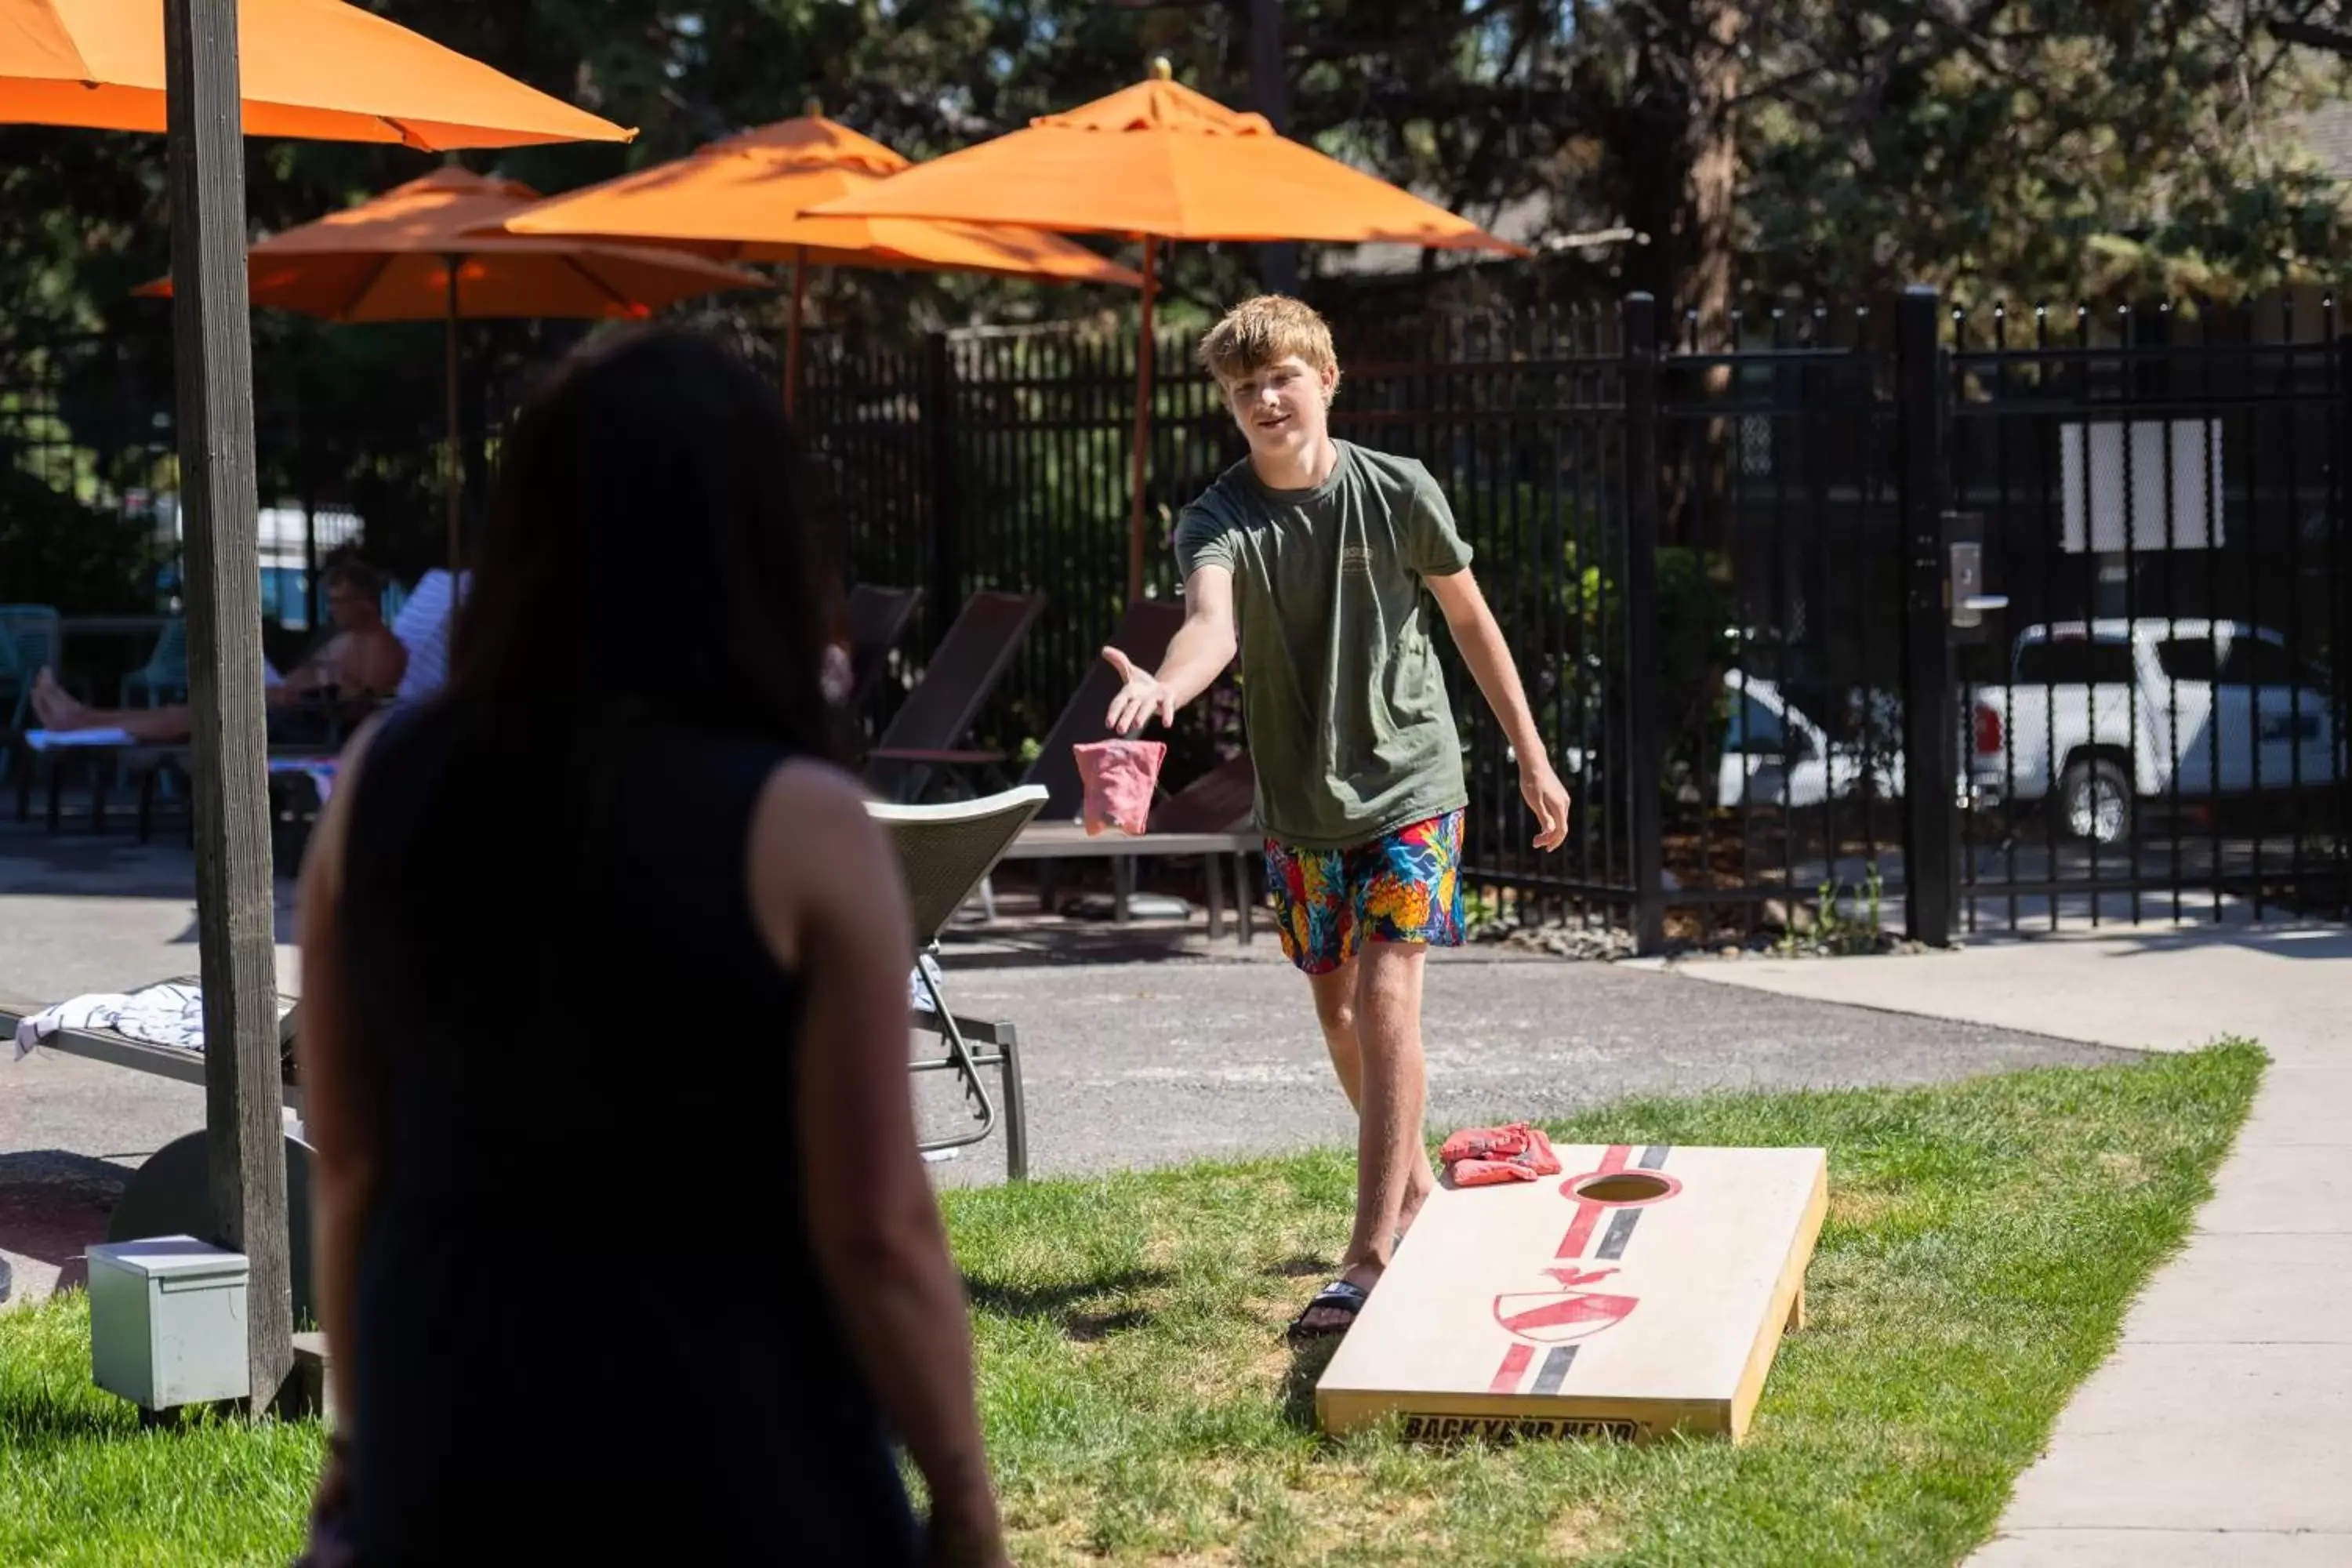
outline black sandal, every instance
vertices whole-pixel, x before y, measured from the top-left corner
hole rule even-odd
[[[1294,1345],[1346,1334],[1370,1298],[1366,1289],[1344,1279],[1336,1279],[1324,1286],[1290,1322],[1285,1336]],[[1317,1311],[1345,1311],[1345,1321],[1335,1323],[1307,1324],[1307,1318]]]

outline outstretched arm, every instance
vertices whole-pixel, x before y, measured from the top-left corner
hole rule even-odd
[[[1186,584],[1186,616],[1157,672],[1141,671],[1121,650],[1108,647],[1102,651],[1125,683],[1110,707],[1107,722],[1114,734],[1126,735],[1156,718],[1163,726],[1172,724],[1176,711],[1202,695],[1233,660],[1238,647],[1232,573],[1227,567],[1204,565],[1193,570]]]
[[[1570,799],[1551,763],[1530,710],[1514,660],[1471,570],[1425,577],[1472,675],[1505,731],[1517,759],[1523,796],[1538,821],[1536,847],[1549,852],[1566,840]]]

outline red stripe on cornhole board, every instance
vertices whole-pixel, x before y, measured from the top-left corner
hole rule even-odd
[[[1532,1362],[1532,1347],[1522,1343],[1514,1343],[1507,1351],[1497,1372],[1490,1384],[1489,1393],[1507,1394],[1516,1393],[1520,1380]]]
[[[1574,1217],[1555,1256],[1564,1258],[1581,1258],[1605,1205],[1580,1198]],[[1608,1148],[1596,1172],[1587,1174],[1604,1174],[1622,1171],[1632,1155],[1631,1146],[1617,1145]]]

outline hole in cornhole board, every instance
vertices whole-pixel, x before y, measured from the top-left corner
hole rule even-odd
[[[1676,1190],[1676,1184],[1662,1177],[1643,1172],[1617,1172],[1586,1177],[1574,1183],[1571,1189],[1576,1197],[1601,1204],[1626,1205],[1647,1203],[1667,1196]]]

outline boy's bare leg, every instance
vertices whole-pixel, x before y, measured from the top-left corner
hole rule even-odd
[[[1335,1073],[1352,1109],[1361,1115],[1361,1054],[1358,1037],[1360,963],[1352,957],[1336,970],[1309,976],[1318,1017]]]
[[[1310,977],[1318,1016],[1338,1078],[1359,1114],[1358,1201],[1351,1238],[1342,1260],[1341,1278],[1369,1291],[1384,1271],[1397,1243],[1435,1186],[1423,1136],[1426,1089],[1420,1026],[1423,945],[1373,942],[1338,971]],[[1347,1313],[1317,1309],[1307,1313],[1305,1327],[1343,1327]]]
[[[1362,1047],[1360,1037],[1360,994],[1364,983],[1361,961],[1352,957],[1339,969],[1310,978],[1318,1020],[1337,1079],[1360,1120],[1363,1114]],[[1396,1233],[1402,1237],[1435,1184],[1425,1157],[1425,1142],[1416,1131],[1415,1149],[1422,1156],[1408,1163],[1408,1184]],[[1425,1073],[1417,1066],[1412,1074],[1417,1100],[1407,1120],[1418,1131],[1425,1122]],[[1418,960],[1412,964],[1414,994],[1411,1004],[1414,1042],[1412,1051],[1418,1061],[1419,973]],[[1418,953],[1424,950],[1412,946],[1404,951]]]
[[[1398,1238],[1434,1187],[1423,1135],[1426,1082],[1420,1020],[1425,948],[1420,944],[1372,942],[1358,957],[1356,1034],[1360,1067],[1358,1196],[1354,1230],[1344,1260],[1347,1279],[1369,1288],[1385,1268]]]
[[[1422,1022],[1426,946],[1421,943],[1368,942],[1359,960],[1358,1042],[1363,1066],[1363,1103],[1360,1112],[1359,1237],[1368,1234],[1366,1221],[1387,1214],[1385,1192],[1395,1189],[1397,1205],[1387,1234],[1401,1238],[1437,1184],[1428,1156],[1425,1131],[1427,1087]],[[1363,1155],[1372,1145],[1363,1137],[1363,1129],[1378,1122],[1383,1127],[1378,1146],[1385,1155],[1380,1177],[1380,1209],[1365,1214],[1373,1190],[1366,1185]]]

